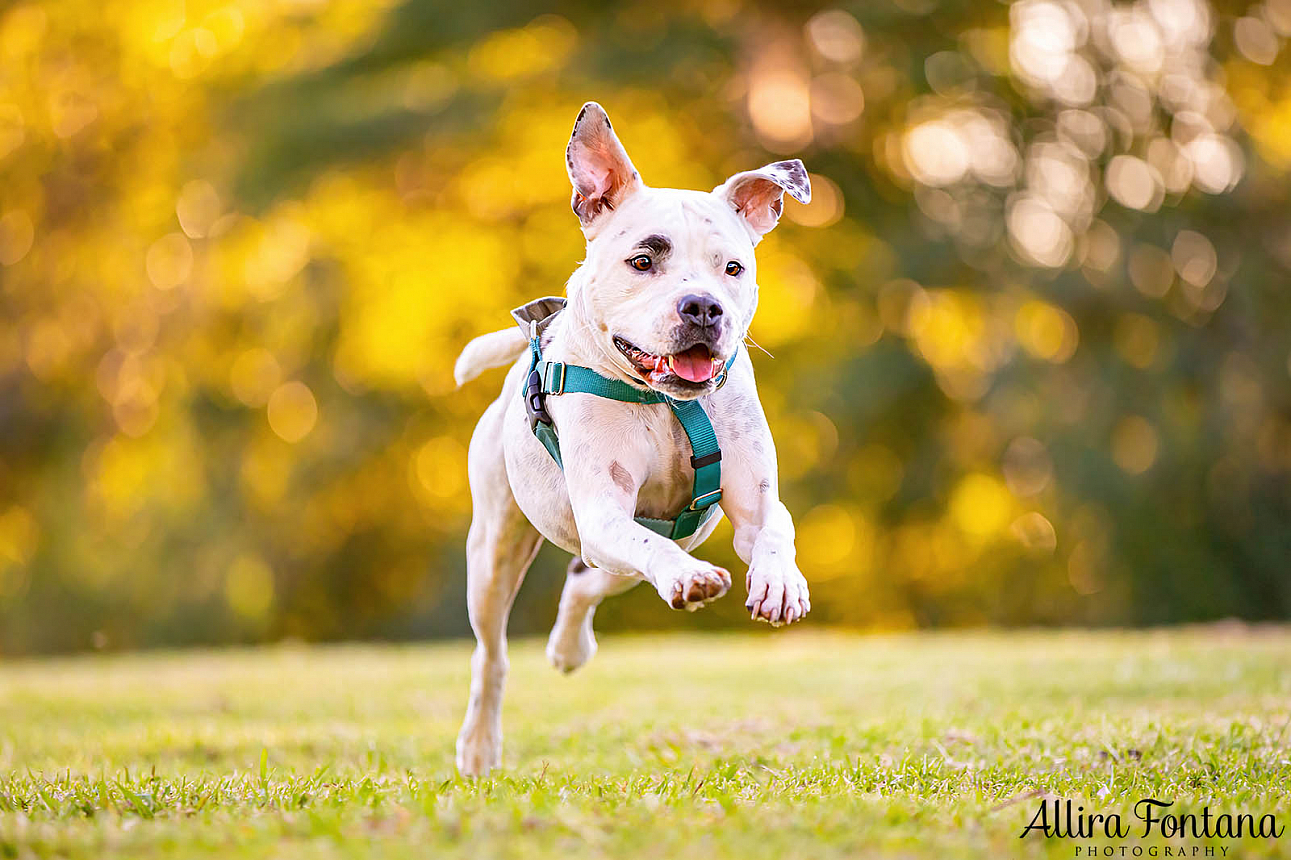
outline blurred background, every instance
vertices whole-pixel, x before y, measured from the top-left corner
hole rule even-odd
[[[812,174],[813,203],[787,203],[784,221],[759,248],[761,295],[754,362],[780,454],[784,498],[798,521],[800,563],[813,585],[813,623],[887,629],[963,625],[1132,624],[1291,617],[1291,186],[1291,0],[1209,5],[1201,0],[870,1],[841,6],[732,0],[566,4],[555,15],[526,3],[344,0],[147,0],[6,4],[0,15],[0,653],[279,640],[465,635],[463,542],[470,515],[464,455],[474,421],[499,389],[501,370],[455,392],[450,367],[469,337],[509,325],[509,308],[561,289],[583,252],[561,154],[580,104],[600,100],[648,184],[701,188],[783,156],[802,157]],[[747,626],[739,595],[693,616],[674,613],[644,587],[604,605],[600,628]],[[548,546],[531,572],[512,620],[513,634],[543,632],[552,620],[566,557]],[[725,524],[699,554],[742,573]]]

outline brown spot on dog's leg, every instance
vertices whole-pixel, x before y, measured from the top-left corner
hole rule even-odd
[[[567,574],[572,575],[577,575],[587,572],[589,568],[580,556],[574,556],[568,566],[567,570]]]
[[[610,475],[614,483],[626,494],[631,494],[633,490],[633,482],[631,476],[623,466],[617,461],[612,461],[609,468]]]

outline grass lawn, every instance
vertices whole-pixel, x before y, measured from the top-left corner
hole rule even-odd
[[[1085,857],[1093,847],[1181,856],[1291,857],[1291,829],[1279,839],[1143,838],[1131,805],[1144,796],[1177,802],[1168,811],[1274,813],[1281,828],[1291,824],[1291,629],[1223,627],[1137,633],[968,633],[874,637],[762,628],[740,636],[606,637],[590,666],[566,678],[546,665],[539,641],[514,642],[506,711],[506,771],[475,783],[455,777],[451,752],[467,689],[468,645],[303,647],[0,662],[0,857],[577,857],[654,858],[783,857]],[[1097,812],[1120,812],[1133,836],[1074,839],[1018,837],[1047,793]]]

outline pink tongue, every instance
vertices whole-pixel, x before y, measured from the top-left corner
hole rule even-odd
[[[686,351],[673,355],[673,369],[676,374],[689,381],[697,383],[709,380],[713,375],[713,362],[710,354],[705,347],[697,345]]]

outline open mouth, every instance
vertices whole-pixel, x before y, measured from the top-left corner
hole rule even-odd
[[[714,357],[706,344],[697,344],[679,352],[663,355],[653,354],[639,348],[619,336],[614,336],[614,342],[616,346],[651,385],[667,382],[671,378],[699,385],[709,382],[720,373],[725,363],[719,358]]]

